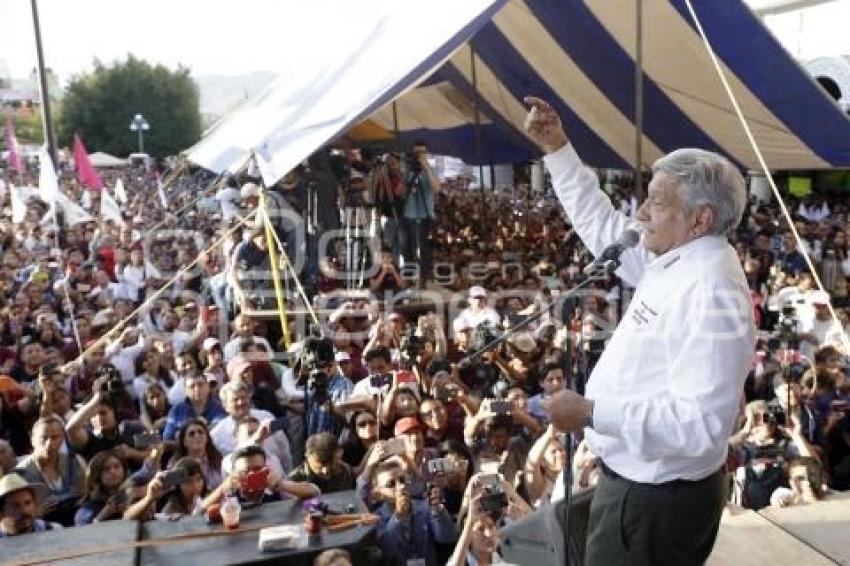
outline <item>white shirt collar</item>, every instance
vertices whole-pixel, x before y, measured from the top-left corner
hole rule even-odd
[[[722,236],[702,236],[670,250],[652,259],[646,269],[666,269],[680,260],[701,252],[708,250],[718,249],[723,246],[728,245],[726,238]]]

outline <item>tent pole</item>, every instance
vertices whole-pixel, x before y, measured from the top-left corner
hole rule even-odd
[[[635,186],[635,195],[639,205],[646,199],[643,186],[642,163],[642,147],[644,104],[643,79],[643,0],[636,0],[636,46],[634,87],[635,85],[635,164],[634,168]]]
[[[400,147],[399,130],[398,113],[397,108],[397,104],[394,99],[392,102],[393,129],[395,140],[396,148]]]
[[[489,164],[491,179],[491,191],[495,193],[495,171],[494,164],[490,160]]]
[[[484,191],[485,189],[483,175],[484,170],[482,161],[481,150],[480,112],[479,95],[477,80],[476,65],[475,48],[470,44],[471,65],[472,83],[474,95],[475,134],[475,146],[476,160],[479,165],[479,177],[481,193],[482,207],[485,202]]]

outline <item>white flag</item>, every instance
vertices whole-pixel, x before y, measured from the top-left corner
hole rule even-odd
[[[166,196],[164,190],[160,177],[157,177],[157,187],[158,193],[163,209],[168,210],[168,201]]]
[[[92,210],[92,203],[91,196],[88,190],[84,188],[83,190],[83,194],[81,198],[81,206],[86,210]]]
[[[114,188],[115,196],[115,200],[122,204],[127,204],[128,200],[124,187],[122,178],[119,177],[116,183]]]
[[[26,187],[17,187],[10,184],[10,190],[12,214],[12,219],[14,223],[19,223],[23,222],[26,216],[27,204],[31,198],[40,196],[37,188],[28,186]]]
[[[60,191],[58,181],[53,163],[49,153],[46,147],[42,146],[39,155],[40,170],[39,181],[39,196],[47,203],[49,207],[52,207]]]
[[[65,222],[70,226],[76,224],[86,222],[91,222],[93,219],[89,213],[84,210],[81,206],[74,202],[63,193],[59,192],[57,200],[57,204],[59,208],[63,213],[65,218]]]
[[[102,221],[107,220],[112,220],[123,227],[124,221],[119,206],[109,193],[107,189],[106,190],[101,191],[101,199],[100,216]]]

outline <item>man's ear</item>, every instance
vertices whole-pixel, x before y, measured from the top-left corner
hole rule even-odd
[[[692,237],[699,237],[709,233],[716,220],[716,212],[711,206],[705,205],[701,205],[693,214],[691,233]]]

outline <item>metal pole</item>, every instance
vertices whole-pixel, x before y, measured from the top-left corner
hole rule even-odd
[[[642,146],[644,106],[643,77],[643,0],[636,0],[636,36],[635,75],[634,79],[635,91],[635,184],[636,191],[635,195],[639,205],[646,199],[643,186],[642,165]]]
[[[483,205],[485,200],[484,195],[484,183],[483,172],[484,172],[481,154],[480,109],[475,58],[475,49],[470,45],[472,83],[474,96],[475,136],[475,146],[476,160],[479,165],[479,176],[482,204]]]
[[[37,0],[31,0],[34,30],[36,43],[40,92],[42,111],[43,128],[45,141],[47,145],[48,152],[54,164],[54,168],[58,166],[56,147],[52,124],[49,92],[44,62],[44,57],[40,29],[37,4]]]
[[[399,147],[400,142],[399,137],[399,124],[398,117],[397,104],[394,99],[392,103],[393,127],[393,132],[394,134],[396,147]]]
[[[143,144],[143,132],[141,126],[138,130],[139,153],[144,153]]]

